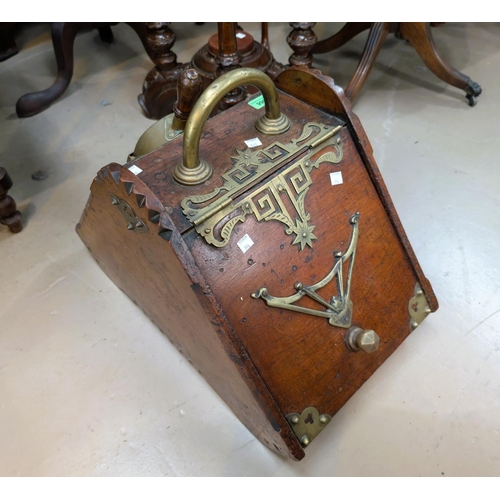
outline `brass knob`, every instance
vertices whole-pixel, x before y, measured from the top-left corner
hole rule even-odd
[[[346,336],[346,343],[349,348],[354,351],[362,350],[365,352],[370,353],[375,351],[379,348],[380,339],[376,332],[372,330],[367,329],[365,330],[359,327],[351,327]]]

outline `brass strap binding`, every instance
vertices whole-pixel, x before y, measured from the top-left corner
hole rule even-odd
[[[288,118],[281,114],[276,87],[270,78],[261,71],[249,68],[242,68],[228,72],[214,81],[202,94],[193,109],[185,126],[184,135],[183,161],[175,167],[173,176],[176,181],[185,185],[200,185],[212,176],[213,168],[203,159],[199,158],[199,145],[203,127],[211,112],[222,97],[235,88],[242,85],[252,85],[261,90],[265,101],[265,115],[261,116],[254,125],[259,132],[268,135],[279,135],[289,130],[291,124]]]

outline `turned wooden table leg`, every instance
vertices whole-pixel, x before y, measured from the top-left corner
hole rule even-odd
[[[13,22],[6,22],[4,23],[0,23],[0,61],[4,61],[18,53],[17,43],[15,42],[14,33],[17,23]]]
[[[172,112],[173,105],[177,97],[177,81],[180,75],[189,65],[177,63],[177,56],[172,50],[176,37],[175,33],[169,27],[170,23],[145,23],[147,32],[145,40],[138,31],[146,49],[155,66],[146,77],[143,84],[143,91],[138,100],[144,112],[149,118],[158,119]],[[134,28],[134,24],[128,23]]]
[[[16,108],[17,115],[22,118],[35,115],[48,108],[57,98],[61,96],[70,84],[73,74],[74,59],[73,58],[73,49],[75,37],[79,31],[89,26],[90,23],[52,23],[52,39],[57,63],[58,71],[56,79],[53,85],[49,88],[43,91],[27,94],[23,96],[17,101]]]
[[[399,30],[402,36],[412,45],[428,68],[443,81],[466,92],[466,97],[470,106],[474,106],[477,101],[476,97],[480,95],[482,90],[480,85],[451,66],[441,58],[434,43],[430,28],[428,23],[415,23],[405,22],[399,24]]]
[[[382,23],[378,22],[372,24],[362,57],[351,80],[346,88],[345,93],[346,97],[352,102],[354,101],[361,90],[370,72],[384,42],[386,39],[389,32],[389,23]]]
[[[0,224],[7,225],[12,233],[19,233],[22,229],[21,212],[17,210],[16,203],[12,197],[8,195],[8,191],[12,188],[13,183],[10,177],[4,168],[0,166]]]
[[[308,67],[312,66],[313,59],[311,52],[317,41],[317,37],[312,29],[316,23],[290,23],[290,25],[293,29],[286,40],[293,52],[289,59],[290,66],[297,66],[304,65]]]
[[[339,48],[356,36],[371,27],[373,23],[367,22],[349,22],[344,25],[337,33],[330,37],[316,43],[311,51],[312,54],[321,54],[330,52]]]
[[[99,36],[102,41],[106,43],[111,44],[114,40],[114,35],[111,26],[101,26],[97,28],[98,30]]]
[[[216,76],[218,77],[226,73],[235,69],[240,68],[241,56],[238,51],[236,35],[236,23],[228,22],[223,23],[221,21],[218,25],[218,43],[219,41],[218,51],[215,59],[218,65],[216,71]],[[227,109],[243,101],[247,95],[245,88],[241,87],[236,87],[223,97],[219,103],[219,108],[223,110]]]
[[[261,45],[268,50],[270,50],[269,36],[268,23],[266,22],[262,22],[261,25]]]

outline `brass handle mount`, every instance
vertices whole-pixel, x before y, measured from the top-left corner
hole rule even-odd
[[[235,88],[242,85],[252,85],[261,90],[265,103],[265,114],[256,121],[255,126],[258,131],[267,135],[279,135],[289,130],[291,124],[289,119],[281,113],[279,103],[278,94],[275,86],[271,79],[263,72],[252,68],[240,68],[229,72],[216,79],[202,94],[192,110],[184,129],[183,160],[175,167],[173,176],[176,181],[185,185],[200,185],[212,176],[213,168],[206,160],[199,158],[199,145],[203,127],[211,112],[222,97]]]

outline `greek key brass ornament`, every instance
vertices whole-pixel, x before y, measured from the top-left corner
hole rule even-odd
[[[301,414],[293,413],[286,415],[286,418],[290,424],[293,431],[304,448],[308,446],[317,435],[321,432],[331,419],[330,415],[324,414],[319,414],[319,411],[314,407],[309,407],[304,409]]]
[[[432,312],[428,304],[427,300],[423,291],[418,283],[416,283],[414,291],[414,296],[410,300],[408,306],[409,313],[411,317],[410,324],[411,331],[413,330]]]
[[[122,199],[118,198],[111,193],[111,203],[116,206],[120,212],[127,223],[127,229],[139,233],[148,231],[147,225],[140,219],[136,216],[134,211],[128,203]]]
[[[278,141],[263,149],[255,150],[236,151],[236,155],[231,157],[234,165],[229,171],[222,175],[223,185],[204,195],[195,195],[184,198],[181,203],[182,211],[206,242],[217,247],[224,247],[229,241],[234,228],[239,223],[244,221],[248,215],[254,215],[257,221],[278,221],[286,225],[285,233],[293,236],[292,244],[298,245],[302,251],[306,246],[312,247],[313,241],[317,239],[314,233],[315,226],[310,223],[310,214],[305,211],[305,199],[312,182],[310,173],[324,162],[339,163],[343,156],[343,148],[339,138],[335,138],[342,126],[333,127],[317,123],[308,123],[304,127],[300,137],[285,145]],[[301,153],[301,158],[243,198],[237,198],[253,185],[270,176]],[[312,157],[320,145],[327,150],[313,161]],[[291,214],[283,197],[287,197],[293,209]]]
[[[338,327],[347,328],[351,327],[353,305],[350,299],[350,289],[359,231],[358,223],[359,213],[356,213],[349,221],[352,226],[351,238],[346,252],[334,252],[335,264],[325,278],[313,285],[305,286],[299,282],[295,283],[296,294],[286,297],[274,297],[269,294],[267,288],[261,288],[255,293],[251,294],[251,298],[262,298],[268,306],[291,310],[297,312],[328,318],[330,325]],[[337,280],[338,295],[331,298],[329,302],[315,292],[329,283],[335,276]],[[308,308],[294,304],[306,295],[325,307],[326,311]],[[343,264],[350,258],[345,288],[343,281]]]

